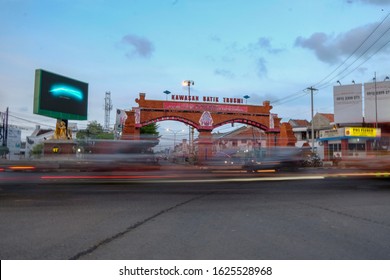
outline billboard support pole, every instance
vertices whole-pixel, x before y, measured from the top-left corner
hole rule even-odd
[[[374,72],[374,79],[373,77],[374,82],[375,98],[375,128],[378,128],[378,119],[377,104],[377,94],[376,79],[376,72]]]

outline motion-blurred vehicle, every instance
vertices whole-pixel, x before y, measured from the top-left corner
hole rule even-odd
[[[4,161],[0,163],[0,171],[46,172],[59,171],[89,171],[93,172],[110,171],[145,171],[160,170],[159,158],[149,149],[152,145],[151,141],[145,140],[90,140],[75,142],[70,152],[45,154],[45,156],[37,160]],[[60,144],[55,144],[60,147],[60,151],[62,150]]]
[[[271,148],[266,150],[264,155],[258,158],[250,158],[242,165],[242,169],[248,172],[254,172],[270,170],[274,171],[289,170],[295,170],[302,166],[303,159],[301,150],[297,148],[285,147],[278,147],[276,148]]]
[[[341,168],[353,168],[363,170],[369,170],[384,171],[389,172],[390,170],[390,155],[386,154],[375,153],[373,154],[368,156],[362,157],[343,157],[338,164]]]

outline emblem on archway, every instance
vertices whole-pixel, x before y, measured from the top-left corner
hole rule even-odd
[[[200,119],[199,120],[199,124],[202,126],[212,126],[213,124],[213,120],[210,112],[208,111],[204,111]]]

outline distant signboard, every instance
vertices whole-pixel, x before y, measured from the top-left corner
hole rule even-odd
[[[74,120],[87,120],[88,96],[88,84],[80,81],[52,73],[38,68],[35,72],[34,108],[33,113],[59,119]]]
[[[377,121],[380,122],[390,122],[390,80],[385,82],[367,83],[364,84],[364,97],[365,99],[364,104],[365,122],[373,123]]]
[[[341,128],[328,130],[321,130],[320,133],[319,137],[322,141],[326,140],[345,139],[358,137],[367,138],[377,138],[381,137],[381,129],[374,128],[368,127],[345,127]]]
[[[346,127],[345,130],[345,136],[362,137],[380,137],[381,135],[381,131],[380,129],[364,127]]]
[[[344,128],[340,128],[342,129],[334,129],[326,130],[322,130],[318,133],[320,133],[319,137],[321,140],[324,139],[332,138],[343,137],[344,135]]]
[[[334,93],[334,113],[335,123],[363,123],[362,94],[362,84],[350,84],[352,85],[335,86],[333,91]]]
[[[9,149],[9,159],[12,160],[16,159],[20,159],[21,141],[21,130],[17,128],[10,126],[8,128],[7,141],[7,145]]]

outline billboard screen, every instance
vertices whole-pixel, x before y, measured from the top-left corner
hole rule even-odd
[[[386,82],[366,83],[364,85],[364,93],[365,101],[364,103],[365,121],[371,123],[375,123],[377,118],[378,122],[390,122],[390,81],[384,81]],[[376,96],[376,102],[375,99],[375,94]]]
[[[333,90],[334,94],[334,113],[335,123],[363,123],[362,92],[362,84],[350,84],[352,85],[334,86]]]
[[[35,72],[34,108],[33,113],[59,119],[74,120],[87,120],[88,94],[88,84],[80,81],[49,72],[38,68]]]

